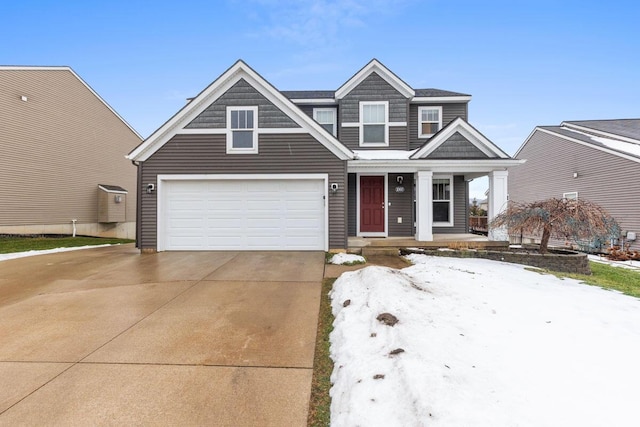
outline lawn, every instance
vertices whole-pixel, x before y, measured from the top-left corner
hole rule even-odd
[[[47,250],[61,248],[113,244],[122,244],[135,242],[133,240],[110,238],[101,238],[81,236],[71,237],[0,237],[0,254],[31,251],[32,250]]]
[[[326,296],[333,284],[333,280],[324,282],[322,294],[322,300],[320,310],[320,319],[318,325],[318,335],[316,347],[316,359],[314,363],[314,372],[313,385],[308,425],[313,426],[330,425],[331,403],[331,399],[329,396],[329,391],[331,387],[330,378],[333,367],[333,362],[329,356],[329,335],[334,326],[334,319],[331,311],[330,302]],[[640,272],[623,268],[608,265],[599,263],[592,262],[590,263],[593,274],[591,276],[579,275],[558,274],[551,272],[542,272],[545,274],[552,274],[564,280],[567,278],[576,279],[584,283],[606,289],[616,290],[631,296],[640,297]],[[563,293],[571,291],[564,288],[564,286],[554,291],[555,286],[552,284],[543,300],[550,304],[550,298],[559,300],[553,303],[559,306],[559,310],[554,314],[557,316],[551,324],[551,319],[543,319],[541,328],[545,330],[551,326],[556,327],[562,323],[562,317],[565,308],[569,309],[574,300],[570,298],[571,304],[564,301]],[[442,280],[443,276],[447,271],[451,272],[450,268],[454,268],[454,273],[457,272],[463,276],[470,278],[471,282],[467,279],[463,281],[457,280],[454,282],[456,287],[466,282],[473,283],[479,278],[479,274],[483,275],[483,270],[479,270],[475,273],[469,269],[465,268],[457,269],[460,267],[449,267],[436,276],[432,277],[430,281],[434,284],[434,291],[440,293],[439,289],[446,289],[453,284],[446,284],[446,280]],[[568,387],[567,392],[571,391],[575,393],[578,400],[585,404],[591,405],[591,402],[602,400],[604,407],[610,407],[610,409],[620,409],[615,402],[608,398],[604,398],[603,395],[596,395],[597,391],[595,391],[591,394],[577,390],[569,390]],[[475,371],[480,372],[480,369],[472,369],[467,376],[461,376],[464,380],[461,384],[467,384],[466,388],[461,388],[460,392],[477,392],[484,387],[488,386],[494,377],[499,373],[499,369],[490,373],[493,375],[488,375],[486,382],[482,383],[480,388],[476,389],[473,386],[475,379],[474,375],[478,375]],[[571,404],[567,400],[565,409],[557,409],[546,417],[545,421],[553,420],[557,421],[565,416],[574,417],[578,410],[568,406]],[[368,400],[364,403],[360,402],[356,403],[359,399],[355,398],[351,403],[347,403],[351,399],[345,399],[346,406],[342,405],[342,411],[346,411],[350,412],[354,406],[358,407],[366,413],[370,411],[370,415],[377,411],[375,405],[369,408]],[[536,422],[541,421],[540,416],[533,414],[527,409],[526,405],[520,407],[517,403],[512,401],[508,403],[514,406],[512,408],[516,414],[519,410],[522,417],[533,417],[522,425],[536,424]],[[573,361],[576,358],[566,361],[559,357],[554,357],[552,363],[545,367],[547,372],[551,370],[554,364],[562,366],[562,363],[566,363],[567,369],[558,369],[558,373],[564,374],[573,369],[571,363],[578,363]],[[540,400],[538,403],[550,403],[543,400],[549,395],[555,393],[550,389],[535,389],[527,391]],[[609,323],[616,324],[617,320],[615,312],[610,311],[606,313],[601,313],[601,323]],[[454,404],[457,400],[453,399],[439,409],[450,408],[459,414],[464,414],[468,408],[458,407]],[[588,316],[584,319],[578,315],[574,318],[569,315],[565,321],[570,322],[576,321],[578,325],[588,323],[593,316]],[[579,344],[591,348],[593,344],[597,348],[598,339],[589,335]],[[602,364],[604,364],[610,367],[606,369],[616,369],[616,363],[609,359],[609,354],[601,354]],[[535,358],[530,360],[527,354],[521,355],[521,361],[529,363],[530,368],[539,362]],[[437,322],[446,322],[441,326],[444,328],[451,327],[452,323],[443,318],[439,319],[438,316],[432,319]],[[428,407],[433,408],[444,402],[439,402],[439,399],[434,400],[431,396],[428,400]],[[445,396],[449,394],[444,391],[448,389],[455,391],[455,387],[460,387],[459,383],[455,385],[449,384],[438,393],[444,393]],[[387,381],[379,382],[382,380],[377,380],[367,386],[366,390],[372,390],[373,384],[378,388]],[[386,395],[387,399],[396,394],[405,394],[399,389],[395,389],[395,387],[391,387],[392,393]],[[439,373],[445,376],[451,375],[449,364]],[[529,275],[530,285],[524,285],[528,287],[533,286],[535,289],[538,285],[533,283],[538,280]],[[623,389],[628,386],[628,380],[620,379],[619,387]],[[440,347],[442,352],[449,352],[446,349],[448,340],[443,340]],[[625,339],[613,340],[613,348],[617,345],[624,345]],[[524,376],[527,371],[525,368],[524,372],[518,368],[511,373]],[[452,415],[453,418],[448,418],[450,414],[445,417],[445,413],[441,413],[442,418],[438,421],[443,422],[447,419],[451,420],[456,417]],[[512,291],[510,285],[498,293],[497,296],[504,292],[511,293]],[[405,378],[411,382],[411,379],[415,373],[411,369]],[[481,420],[476,420],[476,422],[480,421],[480,425],[491,423],[487,417]],[[555,343],[559,350],[564,345],[568,345],[562,340]],[[592,348],[590,351],[598,355],[603,352],[607,352],[606,348],[598,351]],[[604,376],[605,379],[608,378],[600,388],[602,388],[611,381],[613,377]],[[606,333],[618,333],[621,331],[615,328],[612,330],[602,330]],[[530,332],[524,342],[529,342],[529,338],[533,339],[534,336]],[[457,353],[453,352],[447,356],[450,360],[455,357]],[[594,365],[600,367],[594,362],[600,360],[596,357],[592,364],[590,369],[594,369]],[[539,348],[545,348],[548,343],[543,341]],[[406,343],[406,350],[410,352],[411,345]],[[349,393],[353,392],[354,385],[350,385],[347,389],[351,390]],[[632,353],[636,349],[626,349],[627,353]],[[596,368],[593,375],[602,374]],[[446,318],[447,309],[440,314]],[[383,298],[383,300],[393,300],[396,298]],[[526,305],[517,304],[525,310]],[[619,360],[619,363],[625,364],[626,360]],[[371,340],[368,333],[365,341]],[[385,356],[384,361],[389,360],[390,356]],[[508,393],[504,395],[506,401],[508,401]],[[432,348],[432,342],[425,348]],[[514,390],[518,390],[518,383],[516,383]],[[581,376],[577,376],[576,383],[580,380]],[[493,274],[487,269],[485,274]],[[565,350],[572,351],[575,350],[570,347]],[[530,383],[536,378],[528,378]],[[390,370],[395,373],[397,367]],[[384,417],[375,420],[381,422]],[[493,264],[488,264],[493,271]],[[388,276],[387,281],[391,280],[392,276]],[[390,385],[392,378],[387,378]],[[434,355],[433,353],[427,353],[430,357]],[[622,375],[617,375],[618,378],[624,378]],[[499,410],[492,416],[501,413]],[[500,314],[505,310],[497,310]],[[437,367],[433,366],[429,369],[437,369]],[[469,327],[463,321],[462,325]],[[507,345],[503,343],[501,344],[496,343],[496,345]],[[486,304],[485,300],[482,300],[482,304]],[[469,335],[473,331],[469,328]],[[542,270],[533,270],[539,273]],[[567,285],[572,288],[576,285]],[[419,318],[425,317],[423,313]],[[364,362],[366,366],[371,363]],[[430,411],[428,418],[432,417]],[[496,266],[502,265],[495,262]],[[456,309],[460,304],[455,304]],[[429,379],[429,374],[424,377]],[[489,317],[495,317],[494,313]],[[584,390],[590,390],[586,386]],[[415,391],[419,395],[423,393]],[[340,420],[333,420],[338,422],[340,425]],[[487,286],[487,284],[483,284],[482,287]],[[599,301],[597,297],[594,301]],[[419,366],[424,366],[421,362]],[[367,381],[363,377],[363,382]],[[486,415],[491,415],[489,411]],[[494,276],[498,278],[503,276]],[[607,338],[601,338],[606,341]],[[438,356],[439,352],[434,354]],[[542,369],[543,374],[546,371]],[[344,400],[344,391],[342,394]],[[435,335],[434,340],[438,337]],[[512,394],[516,393],[511,390]],[[437,284],[442,281],[444,283]],[[598,328],[594,327],[594,331]],[[482,308],[482,305],[477,306]],[[472,310],[471,314],[475,313]],[[425,325],[421,330],[424,330]],[[570,336],[575,335],[575,332]],[[509,336],[510,340],[513,337]],[[553,382],[553,379],[548,380]],[[625,411],[618,411],[622,413]],[[609,360],[609,363],[605,362]],[[431,366],[432,364],[426,364]],[[473,350],[476,351],[475,347]],[[539,328],[540,326],[535,326]]]

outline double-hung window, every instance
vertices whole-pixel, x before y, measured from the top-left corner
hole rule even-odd
[[[442,107],[436,106],[438,107],[418,107],[418,138],[429,138],[439,131],[442,127]]]
[[[257,131],[258,107],[227,107],[227,153],[258,153],[258,140]]]
[[[432,182],[433,218],[433,222],[434,226],[453,226],[453,202],[452,177],[434,177]]]
[[[388,146],[388,101],[382,102],[360,102],[360,145],[381,146]]]
[[[324,128],[334,136],[337,136],[337,116],[335,108],[313,108],[313,118]]]

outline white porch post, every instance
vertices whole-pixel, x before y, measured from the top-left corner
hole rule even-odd
[[[488,221],[490,222],[507,207],[508,195],[508,171],[493,171],[489,173],[489,186],[488,209]],[[489,240],[498,241],[502,241],[509,240],[508,231],[504,228],[491,228],[490,226],[488,235]]]
[[[433,171],[417,171],[416,188],[416,240],[421,241],[433,241],[433,216],[432,189]]]

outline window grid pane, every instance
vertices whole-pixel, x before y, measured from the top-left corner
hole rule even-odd
[[[381,104],[376,104],[372,105],[363,105],[363,123],[369,124],[384,123],[385,121],[385,105]]]
[[[231,129],[253,129],[254,125],[253,110],[232,110],[231,113]]]

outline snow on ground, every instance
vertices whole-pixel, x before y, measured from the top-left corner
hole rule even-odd
[[[370,267],[344,274],[335,282],[331,295],[333,312],[336,318],[331,336],[331,356],[335,363],[332,379],[331,421],[335,426],[640,426],[640,413],[635,405],[640,384],[640,300],[615,292],[525,270],[523,266],[478,259],[462,259],[410,255],[413,266],[400,270],[381,267]],[[395,315],[399,323],[388,327],[375,318],[385,312]],[[397,349],[405,350],[395,355],[390,353]]]
[[[330,263],[332,264],[341,265],[351,263],[364,263],[366,262],[365,258],[359,255],[343,253],[337,253],[332,256]]]
[[[634,260],[620,261],[616,261],[608,260],[606,257],[597,255],[588,255],[589,260],[592,261],[607,264],[612,266],[626,268],[631,269],[640,270],[640,261]]]
[[[0,254],[0,261],[2,261],[32,256],[39,255],[71,251],[85,249],[97,248],[102,247],[111,246],[109,243],[104,245],[91,245],[87,246],[71,247],[59,248],[47,250],[36,250],[3,254]]]

